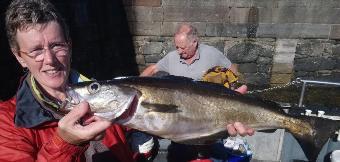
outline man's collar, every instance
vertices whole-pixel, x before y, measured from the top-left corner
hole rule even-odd
[[[200,46],[198,43],[198,47],[197,47],[195,55],[192,57],[194,57],[191,63],[191,64],[188,65],[190,65],[193,64],[195,61],[200,59]],[[179,56],[180,58],[180,63],[185,64],[187,64],[185,60],[186,59],[184,59]]]

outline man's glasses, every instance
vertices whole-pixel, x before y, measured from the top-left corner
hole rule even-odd
[[[62,42],[58,43],[54,43],[50,45],[46,49],[46,47],[37,48],[30,52],[26,52],[22,51],[19,50],[18,52],[22,53],[28,56],[38,62],[40,62],[44,60],[44,55],[46,51],[47,50],[56,56],[63,57],[63,56],[67,56],[69,51],[69,43],[65,42]]]

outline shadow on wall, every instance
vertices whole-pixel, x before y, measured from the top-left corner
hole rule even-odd
[[[51,0],[62,14],[66,20],[69,26],[72,39],[73,50],[72,61],[72,67],[87,76],[99,80],[111,79],[117,76],[121,76],[138,75],[138,69],[135,57],[135,52],[133,46],[131,33],[130,34],[125,11],[121,0],[104,0],[100,1],[92,0],[76,0],[72,1],[66,0]],[[6,36],[3,34],[0,35],[0,54],[1,83],[0,100],[4,100],[14,95],[18,85],[19,79],[23,72],[18,64],[10,53]],[[1,33],[5,33],[4,28],[4,12],[10,0],[2,0],[0,3],[1,18],[0,22],[1,28]]]
[[[9,98],[13,96],[14,95],[19,83],[20,76],[23,75],[23,72],[20,65],[17,62],[14,56],[12,56],[8,43],[6,34],[5,33],[5,24],[4,20],[6,7],[7,7],[10,2],[10,0],[1,0],[0,3],[0,86],[0,100],[4,100]]]

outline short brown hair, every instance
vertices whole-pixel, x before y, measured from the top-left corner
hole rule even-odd
[[[6,12],[5,25],[7,35],[11,48],[19,48],[15,37],[17,33],[17,30],[24,30],[30,27],[40,24],[44,24],[52,21],[56,21],[62,27],[65,38],[68,41],[70,41],[69,30],[64,20],[60,14],[56,9],[53,4],[46,0],[13,0],[8,7]]]

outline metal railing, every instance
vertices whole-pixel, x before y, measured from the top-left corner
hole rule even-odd
[[[301,82],[303,83],[302,88],[300,95],[298,107],[302,107],[303,103],[303,100],[305,92],[305,88],[308,83],[311,84],[320,84],[331,85],[340,86],[340,83],[334,82],[321,81],[309,80],[305,80],[298,78],[296,80],[301,83]]]

